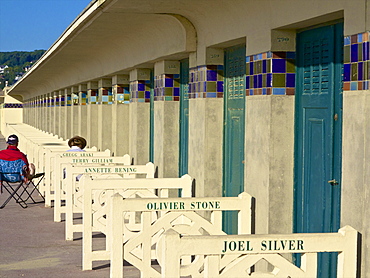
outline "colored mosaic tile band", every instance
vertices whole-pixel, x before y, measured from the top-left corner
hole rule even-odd
[[[180,99],[180,75],[178,74],[162,74],[154,77],[154,101],[179,101]]]
[[[259,95],[295,95],[295,52],[272,52],[267,52],[249,56],[246,57],[246,96]]]
[[[72,106],[72,96],[71,95],[67,95],[66,98],[66,106]]]
[[[79,92],[80,101],[80,105],[87,105],[88,103],[87,93],[83,91]]]
[[[203,65],[205,66],[200,66],[190,69],[189,76],[189,99],[194,98],[223,98],[224,88],[224,65]]]
[[[116,90],[115,96],[115,100],[117,104],[128,104],[130,101],[130,96],[129,85],[124,85],[116,84],[115,87],[115,92]]]
[[[111,88],[100,88],[101,96],[100,103],[103,104],[113,104],[113,93]]]
[[[90,90],[88,91],[90,91],[89,104],[98,104],[98,91],[94,89]]]
[[[130,82],[130,87],[131,97],[130,102],[150,102],[150,90],[151,84],[150,80],[136,80],[138,81],[134,81]]]
[[[4,103],[4,108],[23,108],[23,105],[20,103]]]
[[[349,36],[344,37],[344,54],[343,77],[343,90],[347,91],[364,90],[369,90],[370,80],[370,32],[364,32],[366,33],[357,34]]]

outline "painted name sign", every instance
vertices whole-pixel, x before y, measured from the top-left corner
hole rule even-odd
[[[257,250],[262,251],[287,251],[287,250],[291,251],[304,250],[304,240],[262,240],[257,246],[253,246],[252,241],[224,241],[222,253],[237,251],[245,252]]]
[[[201,202],[201,201],[186,203],[179,201],[175,201],[177,202],[151,202],[147,203],[146,208],[149,210],[167,210],[165,209],[174,210],[194,210],[192,209],[200,210],[205,209],[203,210],[220,209],[220,201],[207,201]]]
[[[137,172],[137,168],[128,167],[126,168],[122,167],[108,168],[102,167],[98,168],[88,167],[90,168],[85,168],[85,173],[135,173]]]
[[[72,161],[72,163],[113,163],[113,159],[101,158],[95,158],[91,159],[87,158],[73,158]]]
[[[94,153],[78,152],[67,152],[62,154],[63,157],[93,157],[94,155]]]

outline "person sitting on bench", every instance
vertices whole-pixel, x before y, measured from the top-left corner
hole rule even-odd
[[[35,165],[31,163],[28,162],[27,156],[18,149],[19,138],[14,134],[9,136],[6,143],[7,143],[7,149],[3,150],[0,151],[0,160],[10,161],[14,161],[20,159],[25,162],[25,166],[23,170],[23,171],[25,182],[27,182],[32,179],[35,175]]]

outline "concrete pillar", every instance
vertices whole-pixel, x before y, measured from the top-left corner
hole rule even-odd
[[[130,140],[129,144],[130,154],[134,159],[134,164],[146,164],[149,160],[149,136],[150,124],[149,120],[150,112],[150,79],[151,69],[135,69],[130,72],[130,91],[131,95],[130,114]]]
[[[196,196],[202,197],[215,196],[222,196],[222,170],[223,122],[223,109],[224,105],[223,98],[223,92],[215,91],[219,87],[223,88],[223,72],[219,72],[216,66],[223,62],[223,53],[221,50],[217,55],[213,55],[221,61],[207,61],[208,65],[198,66],[195,65],[195,59],[194,55],[189,56],[190,77],[189,82],[189,150],[188,172],[196,181]],[[218,81],[208,80],[208,76],[216,76]],[[221,82],[221,86],[209,86],[214,85]],[[218,78],[222,79],[219,82]]]
[[[78,127],[77,134],[85,138],[87,138],[87,100],[88,102],[87,93],[87,84],[80,84],[78,87],[78,95],[79,99],[78,112],[77,123],[78,121]]]
[[[71,87],[71,116],[70,133],[70,137],[68,138],[75,136],[75,135],[79,135],[78,130],[78,124],[79,120],[78,116],[79,110],[78,105],[79,107],[79,96],[78,94],[79,90],[78,86],[75,86]]]
[[[52,95],[52,101],[51,124],[51,133],[54,135],[58,134],[57,133],[57,128],[56,130],[57,124],[57,107],[58,103],[57,100],[58,96],[58,92],[53,92]]]
[[[87,113],[87,123],[86,121],[87,127],[87,144],[89,147],[98,146],[98,91],[98,82],[96,81],[91,81],[87,83],[88,100]]]
[[[98,149],[103,150],[112,148],[112,106],[113,102],[112,87],[112,78],[103,78],[98,81],[99,94],[98,117]]]
[[[56,128],[56,133],[58,136],[63,138],[62,134],[64,119],[64,114],[62,113],[62,109],[64,109],[64,90],[60,90],[58,91],[57,104],[57,112],[56,119],[57,117]]]
[[[129,154],[129,124],[130,120],[129,115],[130,102],[129,81],[129,75],[116,75],[112,77],[112,89],[114,102],[111,108],[112,112],[112,145],[111,149],[114,154],[118,156],[121,156],[125,154]]]
[[[160,61],[155,64],[154,72],[155,80],[154,91],[155,89],[154,106],[154,163],[158,168],[158,177],[178,177],[179,153],[179,105],[180,83],[180,61]]]

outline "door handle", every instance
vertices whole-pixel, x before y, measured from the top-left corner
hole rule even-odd
[[[335,180],[337,179],[331,179],[333,180],[329,180],[328,183],[330,183],[332,185],[338,185],[338,181]]]

